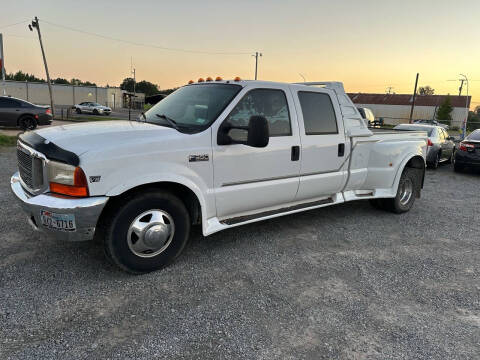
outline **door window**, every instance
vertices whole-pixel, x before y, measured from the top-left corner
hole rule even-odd
[[[0,108],[15,108],[20,107],[20,103],[19,102],[12,99],[5,98],[1,98],[0,101]]]
[[[313,92],[300,91],[298,95],[301,106],[303,116],[306,136],[307,135],[338,134],[338,128],[334,109],[329,95],[328,94]]]
[[[255,89],[248,92],[238,103],[225,120],[233,126],[247,126],[251,116],[259,115],[264,116],[267,120],[271,137],[282,136],[288,136],[292,135],[291,125],[287,101],[285,93],[281,90],[273,89]],[[228,133],[233,140],[245,141],[247,133],[245,130],[233,129]]]

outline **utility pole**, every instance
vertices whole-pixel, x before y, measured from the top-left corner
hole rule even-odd
[[[412,123],[412,120],[415,103],[417,89],[419,74],[418,72],[416,75],[415,87],[414,88],[412,103],[411,110],[410,114],[409,123]]]
[[[459,79],[459,80],[461,83],[459,89],[459,96],[461,96],[462,91],[464,82],[467,80],[463,79]]]
[[[256,52],[255,55],[251,55],[255,57],[255,80],[257,80],[258,66],[258,60],[259,56],[261,57],[263,56],[262,53]]]
[[[3,46],[3,36],[0,32],[0,68],[2,80],[3,90],[3,95],[6,95],[5,74],[5,64]]]
[[[462,86],[464,81],[466,82],[467,89],[466,100],[466,115],[465,120],[463,125],[463,129],[461,137],[462,141],[464,139],[466,135],[468,118],[469,112],[468,96],[469,88],[469,81],[466,75],[462,74],[459,75],[463,77],[463,79],[461,79],[462,83]]]
[[[35,17],[31,24],[28,25],[30,31],[33,31],[33,28],[36,28],[38,35],[39,40],[43,58],[46,74],[49,91],[50,96],[51,110],[53,118],[55,116],[54,109],[54,101],[52,88],[46,58],[44,49],[42,41],[40,28],[39,21],[37,17]]]

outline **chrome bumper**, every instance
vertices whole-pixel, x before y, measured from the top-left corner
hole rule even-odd
[[[96,223],[109,197],[67,198],[56,197],[48,194],[42,194],[34,196],[25,191],[21,185],[18,171],[11,178],[11,190],[15,195],[23,209],[27,215],[29,224],[36,230],[47,234],[60,240],[75,241],[92,240],[94,235]],[[41,210],[48,211],[59,214],[71,214],[75,215],[76,231],[68,231],[55,230],[47,228],[42,225],[40,214]]]

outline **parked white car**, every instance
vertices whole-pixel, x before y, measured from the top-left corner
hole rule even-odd
[[[102,239],[107,256],[123,269],[135,273],[152,271],[167,265],[179,255],[188,241],[191,224],[201,224],[204,236],[240,225],[355,200],[371,199],[373,206],[397,213],[408,212],[423,187],[427,136],[425,132],[371,132],[339,82],[289,84],[258,81],[217,81],[193,83],[180,88],[150,109],[140,121],[92,122],[48,128],[21,134],[18,143],[18,172],[11,177],[11,188],[24,209],[33,228],[65,240]]]
[[[110,115],[110,114],[112,110],[110,107],[101,105],[97,103],[93,102],[82,102],[82,103],[74,105],[74,107],[73,107],[78,114],[85,113],[90,113],[96,115]]]

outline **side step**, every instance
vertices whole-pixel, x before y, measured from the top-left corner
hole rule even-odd
[[[252,220],[282,213],[284,213],[301,209],[311,207],[333,203],[334,201],[331,197],[326,199],[320,200],[312,202],[300,204],[275,210],[271,210],[259,213],[248,215],[241,216],[225,219],[219,222],[226,225],[232,225]]]

